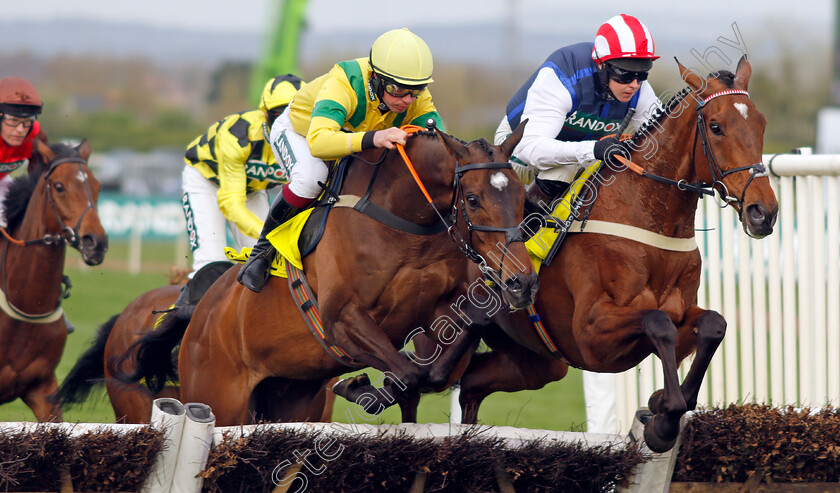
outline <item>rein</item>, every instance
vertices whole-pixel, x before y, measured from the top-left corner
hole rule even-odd
[[[760,176],[766,172],[765,166],[761,162],[728,170],[722,170],[715,157],[709,141],[704,118],[702,110],[708,102],[718,97],[729,95],[744,95],[749,97],[748,92],[743,90],[724,90],[712,94],[700,102],[696,107],[697,115],[697,129],[692,150],[692,162],[694,162],[696,154],[697,140],[701,139],[702,148],[709,164],[710,171],[713,181],[712,185],[700,182],[690,183],[683,179],[675,180],[651,173],[635,163],[619,155],[615,156],[619,161],[632,171],[643,177],[668,185],[674,186],[681,190],[703,195],[715,196],[717,191],[719,198],[716,202],[719,207],[724,208],[730,203],[736,203],[740,220],[744,196],[748,187],[756,176]],[[722,180],[727,176],[734,173],[748,170],[752,173],[743,190],[740,198],[730,196],[727,188]]]
[[[469,219],[466,209],[466,203],[461,182],[462,175],[469,171],[483,169],[512,169],[512,165],[508,162],[497,162],[473,163],[462,165],[456,160],[453,183],[453,193],[450,205],[453,220],[451,225],[434,205],[433,201],[406,152],[403,145],[397,144],[396,146],[406,166],[429,204],[438,216],[451,238],[465,256],[478,265],[480,270],[486,275],[493,272],[485,260],[472,246],[472,231],[489,232],[501,232],[505,234],[506,242],[504,252],[511,243],[524,241],[520,225],[509,227],[495,227],[473,224]],[[466,241],[457,228],[459,203],[464,222],[470,235],[470,242]],[[410,135],[425,129],[415,125],[406,125],[401,128]],[[501,260],[498,274],[501,274],[503,259]]]

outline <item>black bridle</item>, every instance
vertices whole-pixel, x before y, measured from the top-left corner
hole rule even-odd
[[[691,156],[692,164],[696,159],[697,140],[700,140],[703,152],[707,160],[712,180],[711,184],[702,182],[688,183],[685,179],[675,180],[651,173],[638,167],[633,168],[632,163],[625,163],[640,175],[658,182],[676,187],[681,190],[695,193],[699,195],[707,195],[715,197],[717,205],[722,208],[733,202],[738,212],[739,220],[742,220],[743,202],[747,188],[757,176],[762,176],[766,174],[766,166],[761,162],[726,170],[722,169],[718,163],[710,144],[706,128],[706,122],[702,111],[706,104],[713,99],[726,95],[745,95],[749,97],[748,91],[731,89],[714,93],[699,102],[696,108],[697,116],[697,125]],[[751,175],[743,189],[740,197],[731,196],[723,181],[726,176],[742,171],[750,171]]]
[[[521,228],[521,223],[511,227],[496,227],[472,224],[468,216],[466,202],[461,181],[462,176],[466,171],[485,169],[512,169],[512,165],[508,162],[498,162],[476,163],[461,165],[456,160],[455,174],[453,184],[453,195],[450,207],[452,211],[453,223],[447,229],[450,236],[457,245],[462,253],[478,265],[480,269],[485,275],[493,272],[487,264],[486,260],[472,247],[472,231],[487,232],[501,232],[505,234],[505,243],[498,273],[501,280],[502,265],[510,244],[514,242],[524,242],[524,237]],[[458,216],[457,212],[458,204],[460,204],[461,213],[470,236],[469,242],[466,241],[457,229]]]
[[[708,162],[713,182],[711,188],[719,194],[717,202],[721,209],[730,203],[734,203],[738,212],[739,220],[742,220],[743,204],[746,191],[756,176],[766,175],[766,166],[760,162],[723,171],[716,159],[709,142],[705,120],[702,110],[709,101],[718,97],[728,95],[744,95],[749,98],[748,91],[732,89],[716,92],[707,97],[697,105],[697,130],[692,151],[692,159],[694,159],[697,145],[697,140],[702,137],[701,142],[704,154]],[[727,188],[722,180],[727,176],[742,171],[750,171],[750,175],[740,197],[730,196]]]
[[[456,159],[452,187],[452,197],[449,208],[449,214],[445,217],[434,204],[403,148],[399,153],[431,207],[440,220],[439,227],[417,225],[404,220],[368,201],[381,164],[388,153],[383,153],[377,162],[368,162],[355,153],[354,156],[359,160],[375,167],[365,195],[353,208],[369,216],[380,222],[396,229],[414,234],[436,234],[445,230],[464,255],[479,266],[480,269],[486,276],[494,272],[501,279],[503,264],[509,245],[514,242],[525,242],[520,224],[508,227],[494,227],[475,224],[469,219],[465,197],[461,180],[464,173],[475,170],[512,169],[510,162],[493,162],[461,164]],[[493,271],[488,265],[486,259],[479,254],[472,245],[472,235],[473,231],[484,232],[501,232],[505,234],[506,243],[502,255],[498,271]],[[457,228],[459,216],[463,217],[464,223],[469,233],[468,242]],[[410,134],[420,131],[420,127],[411,127]],[[429,130],[440,132],[433,126],[426,125]]]
[[[29,240],[23,242],[24,246],[35,245],[33,244],[56,245],[63,243],[77,249],[81,240],[78,231],[87,213],[95,208],[93,196],[84,167],[88,162],[80,157],[67,157],[57,159],[51,162],[48,169],[44,174],[45,186],[45,200],[49,205],[61,226],[61,232],[57,234],[46,233],[40,238]],[[88,202],[86,207],[73,227],[68,226],[61,217],[52,194],[54,186],[50,180],[51,174],[59,166],[68,163],[77,163],[80,174],[82,175]]]

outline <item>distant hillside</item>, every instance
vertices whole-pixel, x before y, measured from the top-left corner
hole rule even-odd
[[[26,52],[39,57],[51,57],[57,55],[95,55],[109,57],[142,57],[161,64],[196,64],[213,67],[224,61],[256,61],[264,52],[263,33],[224,33],[151,27],[139,24],[117,24],[78,19],[69,19],[39,22],[11,22],[0,19],[0,54]],[[536,65],[557,47],[587,39],[592,35],[592,26],[578,27],[574,24],[550,33],[521,32],[513,42],[508,28],[500,23],[470,25],[454,27],[424,27],[415,29],[429,44],[439,61],[467,61],[481,65],[507,66],[512,59],[519,64]],[[303,63],[316,59],[365,55],[379,32],[319,32],[305,31],[301,46],[301,58]],[[659,46],[668,46],[670,52],[679,48],[687,51],[692,45],[684,37],[677,42],[657,39]]]

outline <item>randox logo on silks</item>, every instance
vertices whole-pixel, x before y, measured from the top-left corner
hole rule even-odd
[[[287,130],[283,130],[275,140],[271,144],[275,152],[275,156],[279,156],[279,164],[283,167],[286,177],[290,175],[292,169],[297,162],[286,135]]]
[[[567,117],[564,126],[577,131],[585,133],[593,132],[607,134],[616,131],[621,123],[620,119],[603,119],[591,114],[587,114],[582,112],[575,111]]]
[[[287,180],[286,176],[286,172],[284,168],[278,164],[270,165],[264,162],[255,160],[250,160],[245,165],[246,176],[250,179],[261,181],[284,182]]]
[[[188,239],[192,251],[195,251],[199,246],[197,233],[195,225],[195,220],[191,205],[187,194],[182,194],[182,207],[186,220]]]
[[[5,163],[0,163],[0,173],[9,173],[23,166],[28,165],[29,161],[28,159],[23,159],[17,161]]]

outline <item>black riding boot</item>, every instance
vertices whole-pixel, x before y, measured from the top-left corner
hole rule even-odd
[[[290,205],[281,194],[277,198],[271,208],[267,217],[259,239],[252,249],[250,256],[246,263],[241,267],[237,278],[240,283],[255,292],[259,293],[267,281],[270,274],[270,267],[276,251],[265,236],[298,213],[299,209]]]

